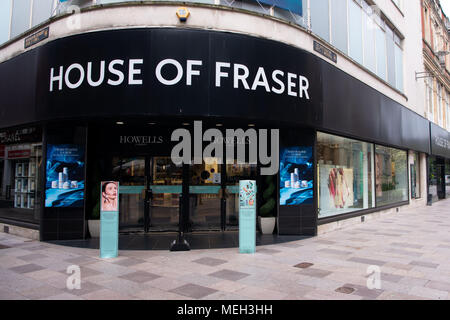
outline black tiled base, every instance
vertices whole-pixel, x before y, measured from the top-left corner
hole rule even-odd
[[[119,250],[169,250],[171,244],[177,237],[177,233],[131,233],[133,234],[119,235]],[[239,232],[211,232],[209,233],[191,233],[185,234],[185,239],[189,242],[191,249],[237,248],[239,245]],[[256,245],[267,245],[276,244],[300,240],[307,238],[303,236],[288,236],[266,235],[262,235],[258,233],[256,239]],[[48,241],[50,243],[67,246],[84,248],[99,249],[99,239],[88,239],[84,240],[70,240]]]

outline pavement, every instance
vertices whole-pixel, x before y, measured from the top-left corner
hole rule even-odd
[[[347,300],[377,299],[382,300],[431,299],[450,299],[450,198],[427,207],[405,210],[313,238],[258,247],[256,254],[239,254],[237,248],[194,250],[187,252],[173,252],[157,250],[121,250],[117,259],[99,259],[97,249],[69,247],[29,240],[8,234],[0,233],[0,299],[42,299],[59,300],[138,299],[187,300],[191,299],[276,300],[280,299]],[[80,289],[72,288],[77,285],[76,275],[67,272],[80,269]]]

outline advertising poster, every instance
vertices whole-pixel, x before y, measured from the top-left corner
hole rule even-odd
[[[280,154],[280,206],[292,206],[304,204],[309,204],[313,203],[313,180],[314,176],[313,169],[313,151],[312,147],[304,147],[299,146],[295,147],[282,148]]]
[[[83,207],[84,203],[85,165],[84,160],[85,153],[84,147],[71,144],[57,145],[47,144],[46,182],[45,207]]]
[[[107,182],[102,182],[101,188],[102,192],[101,197],[101,211],[106,212],[117,212],[118,210],[118,182],[113,181],[109,181]]]
[[[352,207],[354,203],[353,176],[353,169],[344,168],[331,165],[320,165],[320,201],[321,213],[325,213],[329,211],[335,212],[335,209],[340,209]]]

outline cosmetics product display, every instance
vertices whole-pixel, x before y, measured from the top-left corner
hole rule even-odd
[[[293,173],[290,174],[290,180],[286,180],[285,183],[285,188],[294,188],[298,189],[302,188],[306,188],[308,185],[307,180],[305,185],[304,181],[300,181],[299,178],[299,169],[297,168],[295,168]]]

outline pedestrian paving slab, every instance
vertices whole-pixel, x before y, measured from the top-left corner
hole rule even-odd
[[[192,250],[188,252],[172,252],[160,250],[120,250],[118,259],[100,259],[98,248],[65,246],[58,244],[33,241],[8,234],[0,233],[0,299],[91,300],[162,299],[168,300],[213,299],[300,299],[393,300],[450,299],[450,235],[447,221],[450,215],[450,200],[444,200],[427,207],[404,210],[312,238],[297,239],[290,242],[279,243],[271,238],[270,244],[257,246],[256,254],[239,254],[238,248],[225,248]],[[68,278],[75,275],[70,267],[80,267],[80,289],[67,287]],[[367,283],[376,284],[375,288],[369,289]],[[374,272],[377,267],[380,271],[379,278]]]

